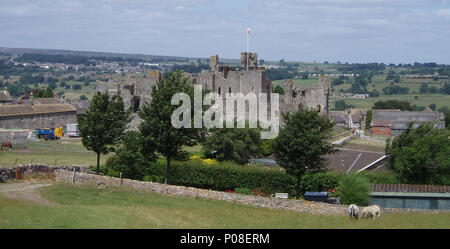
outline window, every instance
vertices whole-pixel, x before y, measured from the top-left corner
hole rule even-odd
[[[229,93],[231,93],[231,87],[229,87]]]
[[[302,93],[301,93],[303,97],[306,95],[306,91],[302,91]]]
[[[218,94],[221,94],[221,87],[218,87]]]
[[[317,111],[320,112],[321,110],[321,106],[319,105],[317,105]]]
[[[384,132],[385,132],[385,127],[381,127],[381,131]]]

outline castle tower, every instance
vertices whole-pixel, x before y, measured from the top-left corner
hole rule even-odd
[[[257,68],[257,63],[258,57],[257,53],[252,53],[242,52],[241,55],[241,61],[243,70],[247,70],[248,67],[248,70],[256,70]],[[248,62],[247,60],[248,57]]]

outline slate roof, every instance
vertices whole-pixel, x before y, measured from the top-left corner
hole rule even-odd
[[[35,98],[34,100],[34,104],[59,104],[61,103],[59,99],[55,98]]]
[[[69,104],[43,104],[41,105],[10,105],[0,106],[0,117],[18,116],[38,114],[46,114],[66,112],[76,111],[75,107]]]
[[[406,129],[408,123],[413,122],[420,124],[426,122],[438,122],[444,120],[444,114],[437,112],[429,112],[407,111],[396,111],[378,110],[374,110],[372,119],[371,126],[392,126],[393,129]],[[439,125],[442,126],[442,124]]]

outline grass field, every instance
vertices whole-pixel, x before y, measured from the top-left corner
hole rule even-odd
[[[178,197],[170,197],[158,194],[111,188],[100,189],[90,186],[55,185],[40,189],[41,196],[51,201],[52,205],[40,205],[27,201],[7,199],[0,196],[0,228],[237,228],[337,228],[450,228],[450,213],[432,214],[421,213],[399,214],[385,214],[375,222],[370,219],[355,221],[351,221],[345,216],[335,216],[313,215],[290,211],[274,210],[249,206],[221,201]]]
[[[50,141],[40,140],[36,142],[30,142],[26,148],[15,148],[11,151],[0,151],[0,166],[11,167],[20,164],[44,164],[53,166],[56,165],[62,166],[75,165],[96,165],[97,159],[97,155],[93,152],[86,149],[82,144],[80,139],[71,139],[69,140],[56,140]],[[105,163],[108,157],[113,154],[109,154],[107,155],[101,155],[101,164]]]

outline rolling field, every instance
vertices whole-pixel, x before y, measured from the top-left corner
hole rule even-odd
[[[221,201],[178,197],[171,197],[158,194],[115,188],[98,189],[93,186],[80,186],[58,184],[47,187],[43,187],[37,190],[37,194],[46,199],[45,203],[34,202],[30,200],[25,200],[6,198],[0,195],[0,228],[182,228],[237,228],[293,228],[297,229],[312,228],[444,228],[450,228],[450,213],[433,214],[429,213],[385,214],[376,221],[369,219],[350,221],[347,216],[336,216],[314,215],[295,212],[254,207]],[[9,183],[0,185],[4,189]]]

